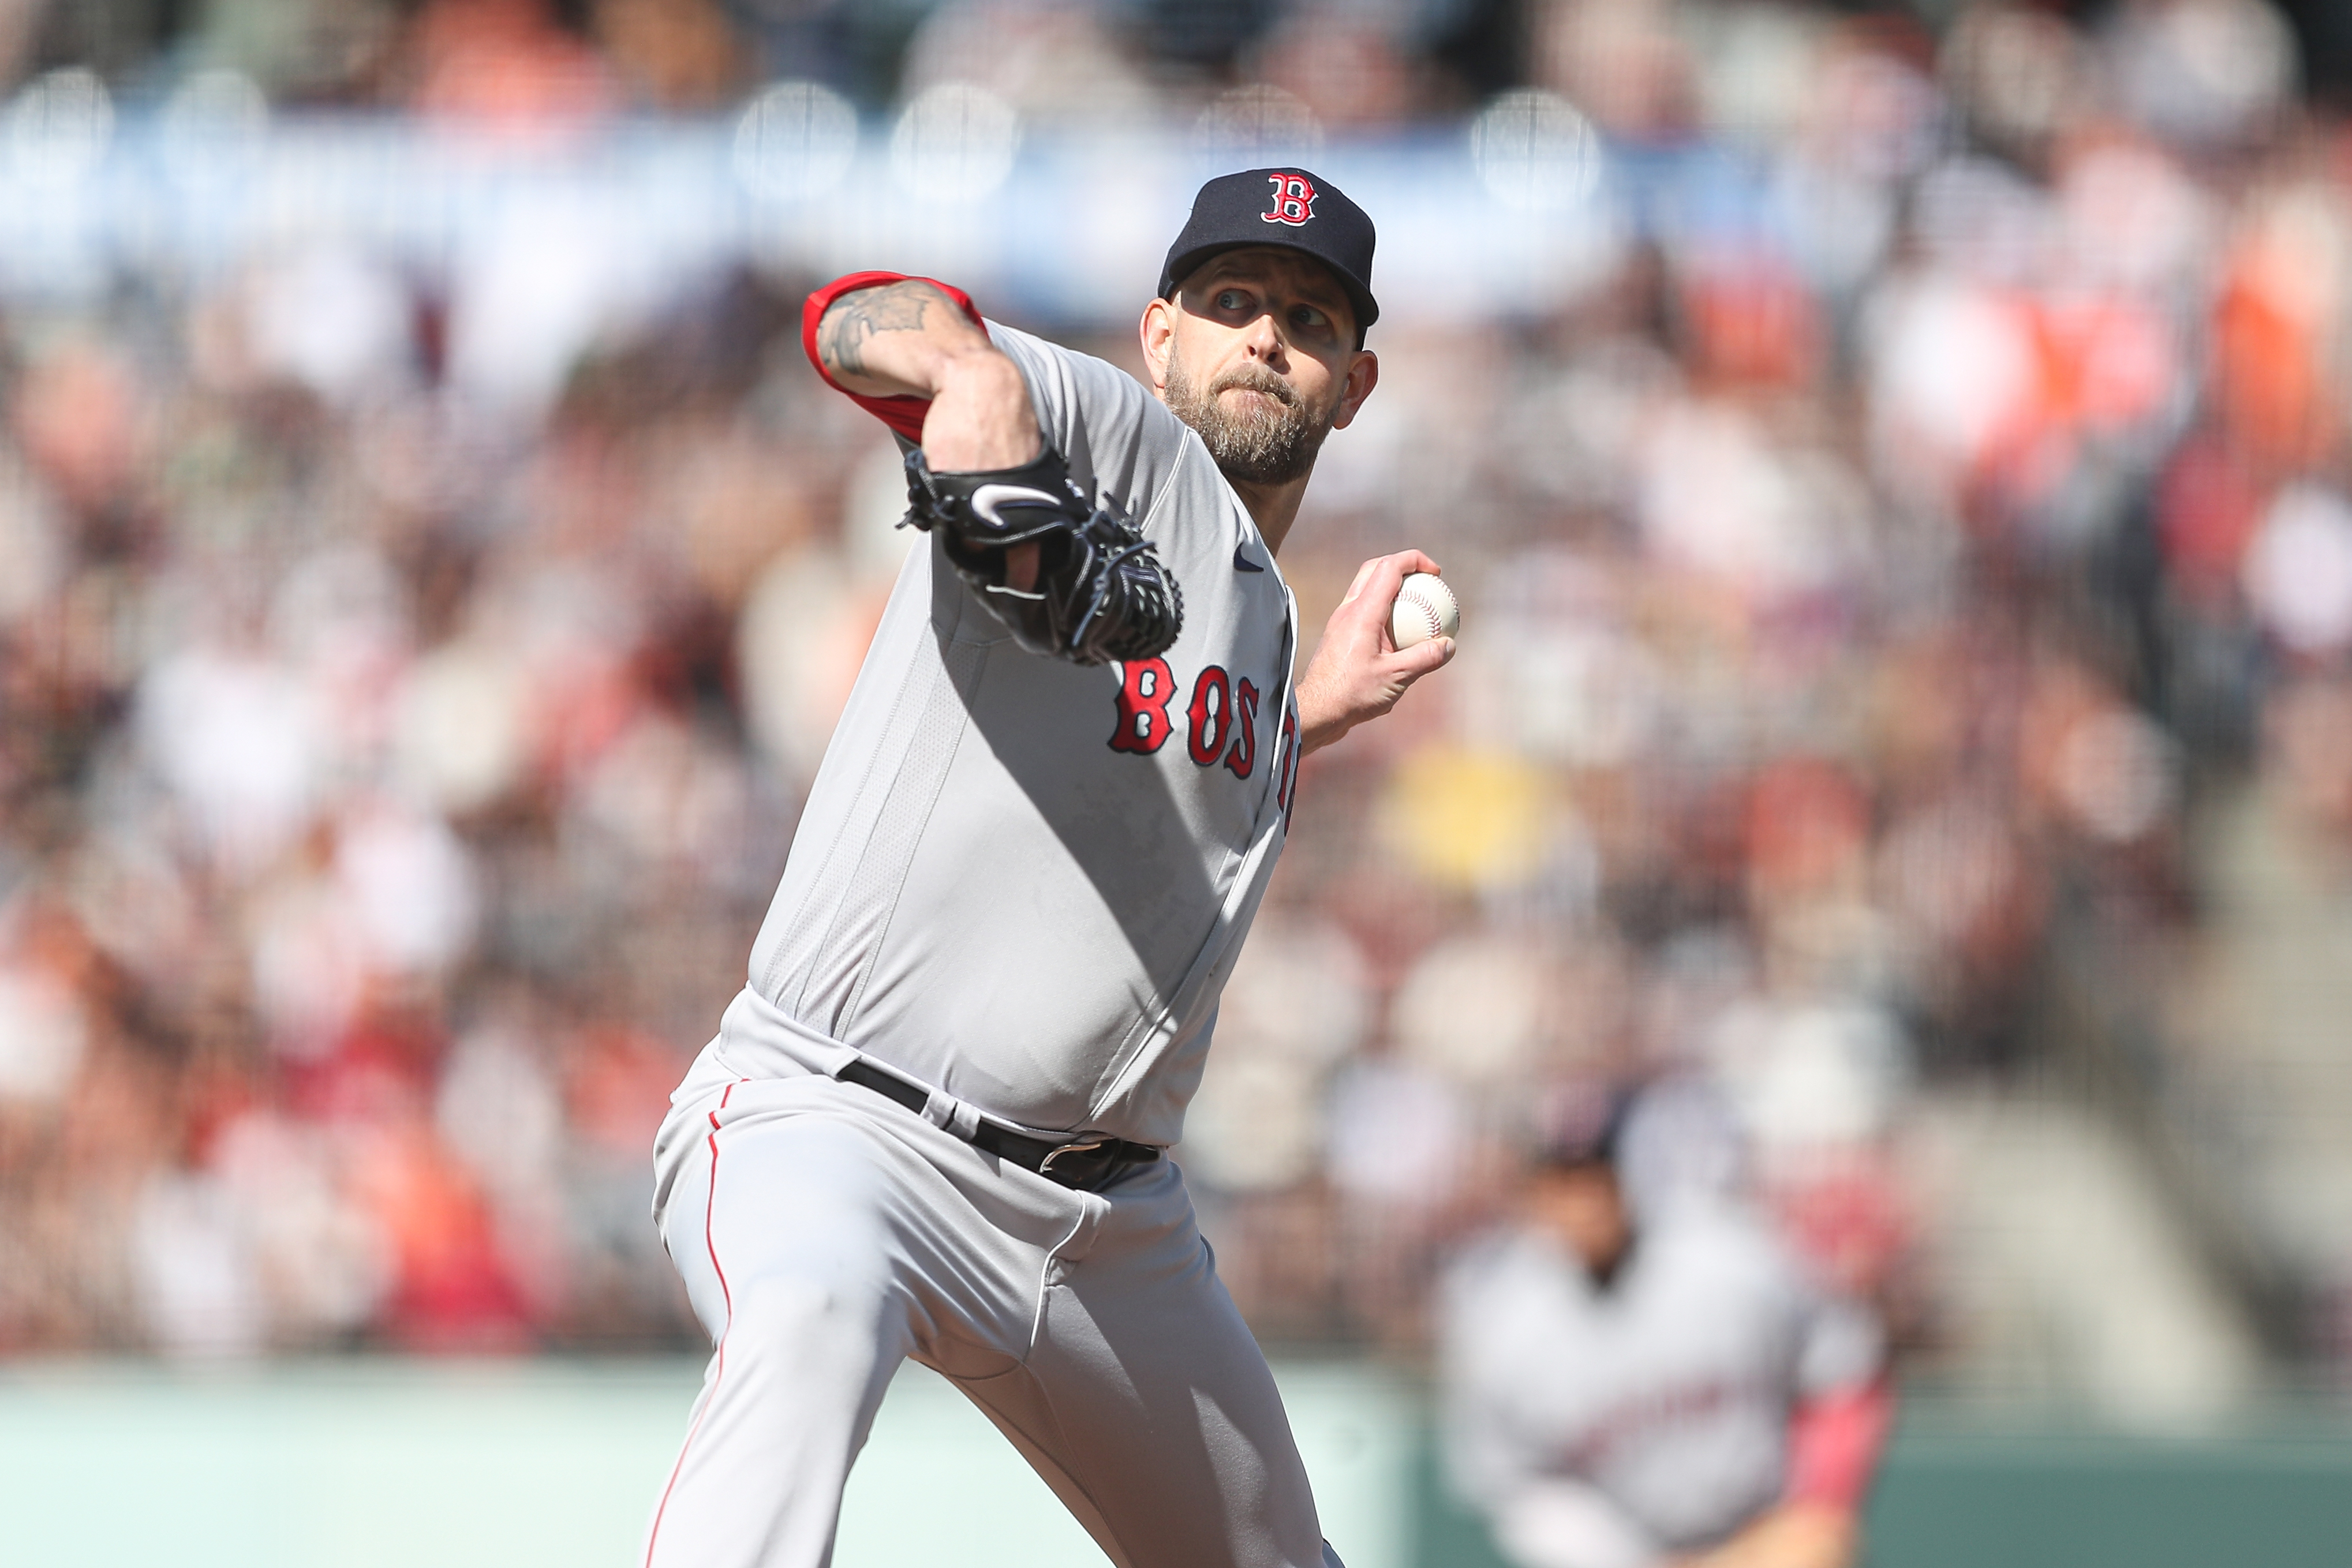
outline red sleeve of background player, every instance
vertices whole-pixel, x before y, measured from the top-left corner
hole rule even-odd
[[[905,281],[929,282],[952,298],[975,325],[984,326],[979,312],[964,291],[933,279],[914,277],[886,271],[870,271],[849,274],[830,282],[810,295],[804,304],[802,340],[804,352],[821,378],[909,441],[919,442],[930,400],[910,395],[878,397],[860,394],[841,387],[824,369],[817,350],[817,328],[826,309],[842,296],[859,289]]]
[[[1865,1497],[1892,1425],[1895,1401],[1891,1385],[1884,1377],[1862,1387],[1842,1391],[1801,1404],[1792,1414],[1787,1501],[1825,1504],[1849,1510],[1858,1509]]]

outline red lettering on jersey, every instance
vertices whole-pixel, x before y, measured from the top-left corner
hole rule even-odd
[[[1197,679],[1189,709],[1190,730],[1187,743],[1194,764],[1205,768],[1216,765],[1231,729],[1231,695],[1227,673],[1213,664],[1203,670]]]
[[[1116,751],[1147,755],[1156,753],[1167,739],[1171,727],[1168,708],[1176,689],[1171,671],[1164,660],[1157,657],[1122,663],[1122,685],[1117,698],[1118,724],[1108,744]]]
[[[1286,833],[1295,802],[1298,754],[1296,711],[1286,712],[1280,740],[1280,773],[1276,794],[1277,804],[1284,813]]]
[[[1309,181],[1297,174],[1276,173],[1268,176],[1273,185],[1273,208],[1261,215],[1262,221],[1297,226],[1304,226],[1312,216],[1311,209],[1318,193]]]
[[[1231,727],[1234,737],[1233,744],[1225,758],[1225,766],[1239,778],[1247,779],[1254,768],[1255,737],[1260,695],[1254,684],[1244,676],[1234,683],[1234,713]]]

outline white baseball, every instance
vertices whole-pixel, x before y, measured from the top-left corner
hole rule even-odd
[[[1454,637],[1460,626],[1459,604],[1448,585],[1438,576],[1420,571],[1405,575],[1391,612],[1390,624],[1394,645],[1401,650],[1434,637]]]

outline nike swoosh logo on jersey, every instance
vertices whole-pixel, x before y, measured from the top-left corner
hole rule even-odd
[[[1040,506],[1054,509],[1060,505],[1058,498],[1048,493],[1030,487],[999,484],[985,484],[975,488],[970,501],[971,508],[992,527],[1001,529],[1012,528],[1000,515],[999,509],[1003,505]]]
[[[1234,557],[1234,564],[1235,570],[1243,572],[1261,572],[1265,570],[1265,567],[1250,559],[1246,554],[1244,546],[1237,543]]]

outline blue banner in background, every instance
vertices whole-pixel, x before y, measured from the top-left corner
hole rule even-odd
[[[954,141],[927,150],[906,125],[835,123],[827,145],[803,123],[793,137],[775,134],[767,98],[732,120],[622,121],[539,139],[461,134],[406,119],[300,116],[198,124],[167,111],[116,120],[109,110],[76,133],[19,110],[0,122],[0,296],[58,306],[100,298],[125,276],[214,278],[248,261],[320,243],[356,245],[431,278],[461,274],[500,247],[540,248],[573,277],[552,287],[592,287],[615,306],[739,262],[812,275],[870,266],[950,276],[1026,319],[1065,325],[1125,323],[1147,291],[1197,184],[1210,174],[1279,154],[1271,148],[1221,152],[1173,130],[1018,135],[992,159]],[[1389,321],[1439,323],[1545,311],[1596,277],[1622,245],[1629,209],[1597,140],[1579,119],[1549,127],[1490,110],[1467,128],[1313,149],[1313,164],[1380,218],[1379,285]],[[1702,154],[1667,154],[1645,162],[1644,179],[1683,169]]]

